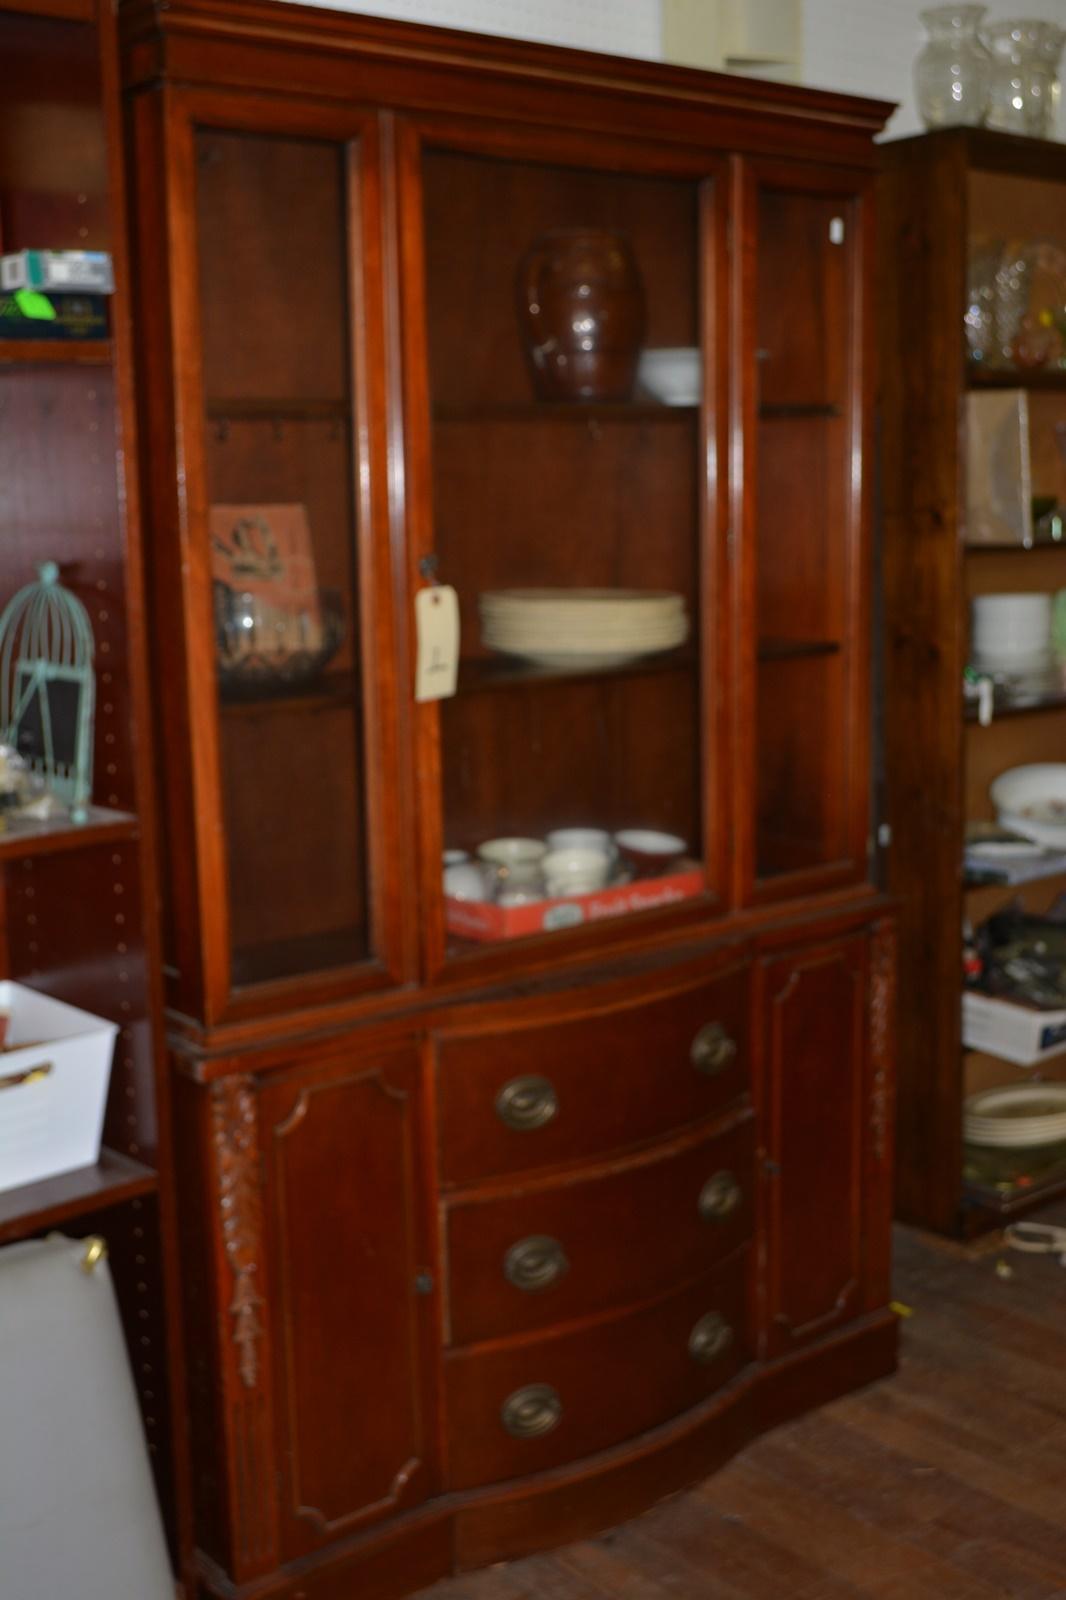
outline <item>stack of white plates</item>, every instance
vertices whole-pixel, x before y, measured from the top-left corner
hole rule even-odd
[[[670,592],[615,589],[512,589],[486,592],[479,597],[482,640],[490,648],[542,664],[566,667],[606,667],[675,648],[685,642],[689,629],[682,595]]]
[[[1027,1149],[1066,1141],[1066,1083],[1030,1083],[992,1089],[969,1096],[964,1105],[964,1139],[969,1144],[991,1147]]]

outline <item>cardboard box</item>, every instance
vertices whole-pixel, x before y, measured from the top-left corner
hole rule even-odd
[[[1066,1050],[1066,1010],[1042,1010],[971,990],[963,992],[962,1015],[963,1042],[966,1047],[999,1056],[1018,1065],[1031,1066]]]
[[[7,1016],[5,1048],[0,1054],[0,1191],[37,1182],[64,1172],[94,1164],[98,1160],[109,1077],[118,1028],[115,1024],[7,980],[0,982],[0,1011]]]
[[[639,880],[586,895],[547,899],[523,906],[508,907],[445,897],[445,922],[448,932],[476,941],[496,942],[558,930],[678,903],[704,892],[705,882],[702,867],[692,866],[678,872],[657,878]]]
[[[0,289],[11,291],[26,288],[54,292],[106,295],[115,292],[112,258],[107,252],[75,250],[61,251],[39,250],[24,250],[16,253],[0,256]]]

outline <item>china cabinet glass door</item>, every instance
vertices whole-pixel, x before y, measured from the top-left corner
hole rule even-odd
[[[458,590],[462,635],[457,694],[441,703],[439,724],[446,919],[452,949],[568,927],[705,892],[705,751],[700,671],[708,447],[703,394],[713,402],[713,377],[704,371],[705,316],[701,316],[700,235],[711,183],[430,148],[424,155],[424,268],[432,458],[432,564],[422,570]]]
[[[854,265],[861,211],[854,195],[806,191],[767,179],[754,186],[754,393],[749,397],[748,482],[754,495],[755,805],[754,872],[758,893],[785,894],[862,870],[866,787],[864,583],[861,553],[862,486],[855,468],[863,421],[856,401],[861,320]]]
[[[348,966],[366,959],[370,951],[365,825],[367,807],[361,709],[360,619],[352,449],[354,423],[349,324],[348,147],[340,142],[204,126],[195,136],[197,234],[202,343],[206,497],[217,686],[217,725],[232,984],[234,988]]]

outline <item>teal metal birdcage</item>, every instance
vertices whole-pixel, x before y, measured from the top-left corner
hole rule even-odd
[[[59,566],[50,560],[38,568],[38,581],[16,592],[0,617],[0,741],[14,747],[57,800],[68,806],[73,822],[86,821],[91,789],[95,684],[93,667],[94,643],[88,613],[79,599],[59,583]]]

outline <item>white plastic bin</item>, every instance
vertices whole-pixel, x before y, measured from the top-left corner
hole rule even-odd
[[[67,1171],[94,1164],[98,1158],[117,1025],[13,982],[0,980],[0,1010],[9,1015],[5,1048],[0,1054],[0,1191],[39,1181]]]

